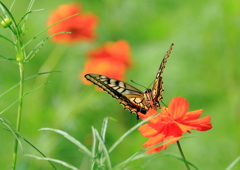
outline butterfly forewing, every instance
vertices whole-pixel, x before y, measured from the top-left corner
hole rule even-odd
[[[126,109],[130,110],[130,112],[134,112],[135,113],[139,111],[145,113],[148,108],[145,107],[146,102],[145,101],[144,97],[143,92],[126,83],[113,78],[107,77],[102,75],[94,74],[87,74],[86,73],[85,78],[98,86],[108,93],[113,97],[119,100],[120,100],[120,102],[124,107]]]

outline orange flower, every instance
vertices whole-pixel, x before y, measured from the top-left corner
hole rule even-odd
[[[209,130],[213,127],[210,122],[211,120],[210,115],[203,118],[198,119],[204,110],[202,109],[188,112],[189,105],[186,99],[180,97],[176,97],[171,100],[168,108],[163,107],[161,113],[149,120],[149,123],[143,125],[138,129],[144,137],[151,137],[147,142],[142,145],[148,148],[152,148],[145,153],[149,153],[158,152],[162,149],[166,149],[168,145],[175,142],[179,140],[182,135],[183,134],[192,130],[204,131]],[[140,118],[145,119],[157,113],[157,110],[149,110],[146,115],[139,113]],[[164,143],[160,146],[154,147],[155,145],[162,143]]]
[[[121,40],[114,43],[115,42],[108,42],[103,45],[103,46],[89,52],[88,56],[88,60],[85,64],[85,68],[80,74],[80,79],[86,84],[92,84],[91,82],[87,81],[84,77],[84,75],[89,73],[92,74],[98,74],[103,75],[120,80],[124,80],[124,76],[126,68],[130,66],[131,62],[130,53],[130,48],[128,42],[124,40]]]
[[[72,43],[83,40],[93,40],[95,37],[94,33],[97,22],[97,16],[91,13],[85,14],[83,14],[81,10],[81,6],[77,3],[72,3],[70,4],[66,4],[62,5],[50,15],[49,20],[48,18],[47,26],[50,26],[55,23],[65,18],[70,16],[81,12],[81,14],[75,16],[63,21],[52,27],[48,29],[50,35],[63,31],[70,32],[72,33],[66,33],[58,34],[51,39],[55,42],[62,43]]]
[[[129,67],[131,64],[130,52],[130,48],[128,42],[124,40],[120,40],[116,42],[107,42],[101,47],[90,52],[88,55],[89,58],[95,59],[99,58],[100,59],[110,58],[114,59],[114,60],[122,63],[127,67]]]
[[[84,77],[84,75],[89,73],[94,74],[99,74],[114,78],[119,80],[123,80],[124,78],[125,68],[124,64],[121,63],[115,60],[110,58],[104,58],[106,59],[97,58],[99,59],[94,59],[90,60],[85,63],[85,69],[80,73],[80,77],[84,83],[88,85],[92,84],[91,82],[87,81]]]

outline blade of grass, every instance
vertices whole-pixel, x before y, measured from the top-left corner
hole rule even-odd
[[[102,124],[101,135],[103,139],[103,141],[105,141],[106,131],[109,118],[110,117],[106,117],[106,119],[105,117]]]
[[[28,6],[26,13],[30,12],[35,1],[36,0],[31,0]],[[24,20],[24,22],[22,26],[21,30],[23,33],[24,28],[26,24],[27,19],[29,15],[27,15]],[[19,29],[20,29],[20,28],[19,27]]]
[[[149,148],[145,150],[142,150],[136,153],[131,156],[126,160],[121,163],[117,164],[114,168],[115,169],[123,169],[123,167],[121,167],[127,164],[127,163],[138,159],[151,156],[151,154],[146,154],[145,152],[154,148],[157,147],[164,145],[164,144],[169,142],[175,139],[175,138],[168,140],[164,142],[162,142]]]
[[[13,0],[13,1],[9,9],[10,12],[16,0]]]
[[[239,161],[240,163],[240,156],[239,156],[225,169],[227,170],[231,170]]]
[[[36,147],[26,139],[18,133],[16,132],[13,133],[19,137],[21,137],[21,139],[22,139],[32,147],[39,153],[44,157],[46,158],[46,156]],[[55,170],[56,170],[56,168],[52,163],[51,161],[48,161]],[[8,129],[0,126],[0,128],[2,128],[8,131],[11,131]]]
[[[62,72],[60,71],[51,71],[49,72],[44,72],[36,74],[25,79],[23,80],[25,81],[29,79],[33,78],[40,75],[51,73],[58,72]],[[1,97],[16,87],[21,83],[17,83],[17,84],[13,86],[9,89],[0,95],[0,97]]]
[[[178,155],[176,154],[171,153],[167,153],[162,155],[163,156],[167,156],[172,157],[181,161],[183,161],[183,162],[188,164],[193,167],[197,170],[199,170],[196,166],[191,163],[192,162],[187,161]]]
[[[92,150],[92,161],[91,170],[95,169],[94,168],[95,162],[97,161],[95,161],[96,147],[97,143],[95,142],[97,142],[96,138],[96,134],[93,126],[92,128],[91,126],[92,130],[93,139]]]
[[[24,19],[25,19],[25,17],[31,13],[37,12],[45,10],[46,9],[36,9],[38,10],[33,10],[26,13],[25,13],[18,23],[17,25],[19,26]]]
[[[151,154],[147,154],[143,151],[140,151],[134,154],[124,161],[120,163],[113,167],[113,169],[117,169],[115,170],[119,169],[123,169],[123,168],[126,164],[135,160],[143,158],[149,157],[153,156]]]
[[[10,108],[20,100],[27,95],[32,93],[33,92],[37,90],[48,83],[50,82],[47,82],[42,85],[38,87],[33,90],[22,95],[23,96],[19,98],[15,101],[2,111],[1,110],[0,115]]]
[[[64,33],[71,33],[69,32],[59,32],[57,33],[52,35],[48,37],[43,40],[33,48],[24,60],[24,63],[26,63],[30,61],[37,53],[43,46],[48,40],[56,35]]]
[[[102,138],[99,134],[97,130],[95,128],[95,132],[97,139],[98,137],[99,144],[100,144],[103,146],[101,147],[104,154],[100,154],[102,155],[106,155],[105,156],[107,163],[108,169],[112,169],[111,163],[108,150],[107,149]]]
[[[105,144],[105,138],[107,126],[108,121],[109,117],[105,117],[107,118],[104,118],[102,125],[101,134],[102,139]],[[99,142],[98,148],[98,152],[101,153],[102,153],[102,146]],[[100,157],[100,163],[101,161],[100,165],[101,164],[104,162],[104,158],[102,157]]]
[[[145,123],[152,118],[158,115],[157,113],[156,115],[154,115],[140,122],[125,133],[110,147],[109,152],[110,153],[114,150],[121,141],[132,132],[138,128],[140,126]]]
[[[74,170],[78,170],[79,169],[63,161],[55,159],[49,158],[43,158],[36,156],[28,154],[24,155],[30,157],[40,160],[45,160],[55,162],[60,164],[66,167],[67,168]]]
[[[23,154],[24,150],[20,141],[19,138],[19,137],[23,138],[19,135],[16,135],[16,134],[8,124],[1,118],[0,119],[0,120],[7,128],[14,136],[18,141],[18,143],[22,151]]]
[[[17,45],[13,42],[13,41],[6,37],[0,34],[0,38],[4,39],[9,42],[15,46]]]
[[[12,58],[7,58],[1,55],[0,56],[2,58],[4,58],[0,60],[8,60],[16,64],[17,64],[16,60]]]
[[[73,137],[71,136],[67,133],[61,130],[49,128],[42,128],[38,130],[41,130],[39,131],[44,130],[53,131],[63,136],[77,146],[83,151],[84,151],[84,153],[90,157],[91,157],[91,152],[81,143]]]

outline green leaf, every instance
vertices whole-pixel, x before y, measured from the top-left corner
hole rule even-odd
[[[225,169],[227,170],[231,170],[239,161],[240,163],[240,156],[239,156]]]
[[[29,79],[33,78],[37,76],[46,74],[50,73],[61,72],[59,71],[51,71],[49,72],[44,72],[36,74],[25,79],[23,80],[25,81]],[[18,83],[16,84],[6,91],[0,95],[0,97],[1,97],[7,93],[9,92],[20,84],[21,83]]]
[[[107,118],[104,118],[102,125],[101,133],[101,137],[104,143],[105,143],[105,139],[106,133],[107,125],[109,118],[110,117],[105,117]],[[100,143],[99,142],[98,148],[98,152],[101,153],[102,153],[103,149],[102,146],[104,146]],[[106,160],[105,159],[104,157],[100,157],[100,161],[99,159],[100,164],[104,164],[102,163]]]
[[[0,56],[0,57],[4,59],[1,60],[8,60],[16,64],[17,64],[16,60],[12,58],[7,58],[1,55]]]
[[[105,141],[106,131],[109,118],[110,117],[105,117],[107,118],[104,118],[101,131],[101,135],[103,139],[103,141]]]
[[[77,13],[77,14],[72,15],[61,20],[46,28],[40,32],[36,35],[30,40],[25,44],[24,44],[22,48],[23,48],[29,44],[29,43],[35,39],[41,34],[46,31],[50,28],[61,22],[66,20],[70,18],[80,14],[81,13]]]
[[[7,127],[7,131],[8,129],[14,136],[17,140],[20,147],[22,151],[23,154],[24,151],[21,143],[22,142],[18,139],[23,137],[20,135],[16,135],[16,134],[8,124],[1,118],[0,117],[0,121]]]
[[[143,151],[140,151],[134,154],[130,157],[124,161],[120,163],[113,167],[113,169],[119,170],[117,169],[123,169],[123,168],[126,164],[135,160],[143,158],[150,157],[153,155],[151,154],[146,154],[145,151],[141,150]]]
[[[27,11],[29,12],[25,13],[18,23],[17,26],[18,24],[18,28],[23,20],[24,20],[24,25],[26,22],[27,16],[31,13],[42,11],[45,9],[36,9],[38,10]],[[25,32],[23,30],[20,31]],[[22,29],[24,29],[23,27]]]
[[[33,90],[22,95],[22,97],[21,97],[16,100],[6,108],[2,111],[1,110],[0,115],[10,108],[20,100],[27,95],[32,93],[33,92],[37,90],[48,83],[50,82],[47,82],[42,85],[38,87]]]
[[[30,12],[35,1],[36,0],[31,0],[28,6],[26,14]],[[26,15],[26,17],[24,17],[24,22],[21,29],[21,31],[22,33],[25,28],[26,22],[29,15]],[[20,27],[19,28],[20,30]]]
[[[101,147],[102,149],[100,153],[101,153],[101,156],[105,156],[104,158],[106,159],[107,165],[109,169],[112,169],[111,163],[109,155],[109,153],[102,138],[99,134],[97,130],[96,129],[94,130],[97,138],[99,142],[99,145],[101,145],[100,149]],[[103,162],[101,162],[105,159],[101,159],[99,163],[100,163],[100,166],[103,166]],[[102,153],[103,151],[103,155]]]
[[[152,118],[158,115],[159,114],[156,114],[140,122],[133,127],[121,136],[114,144],[110,147],[109,152],[110,153],[116,148],[118,144],[120,144],[122,140],[132,132],[142,125],[143,124],[145,123]]]
[[[6,37],[0,34],[0,38],[2,38],[9,42],[15,46],[17,45],[12,41]]]
[[[142,150],[134,154],[130,157],[121,163],[117,164],[114,168],[115,169],[123,169],[123,165],[124,166],[128,163],[135,160],[143,158],[151,157],[151,156],[155,154],[146,154],[145,152],[152,149],[156,147],[162,146],[162,145],[171,141],[175,139],[175,138],[168,140],[164,142],[162,142],[149,148],[146,150]],[[147,162],[151,162],[153,160],[149,159],[148,160]],[[146,162],[145,163],[146,165]]]
[[[39,160],[45,160],[55,162],[61,164],[66,167],[73,170],[77,170],[79,169],[63,161],[55,159],[49,158],[43,158],[36,156],[28,154],[24,155],[26,156],[35,158]]]
[[[198,170],[198,168],[190,162],[184,159],[180,156],[176,154],[170,153],[166,153],[161,155],[162,156],[169,156],[177,159],[190,165],[196,169],[197,170]]]
[[[9,128],[5,128],[0,126],[2,128],[8,131],[10,131],[14,133],[15,135],[13,136],[17,135],[16,136],[21,138],[22,139],[32,147],[39,153],[44,157],[46,158],[46,156],[36,147],[26,139],[19,134],[19,133],[11,131]],[[49,161],[48,161],[55,170],[56,170],[56,167]],[[0,120],[2,121],[1,117]]]
[[[16,1],[17,0],[13,0],[13,1],[9,9],[10,12],[13,6]]]
[[[67,133],[61,130],[49,128],[42,128],[38,130],[44,130],[53,131],[63,136],[77,146],[83,151],[84,151],[84,153],[90,157],[91,157],[91,152],[86,148],[88,147],[86,147],[81,143],[73,137],[71,136]]]
[[[94,127],[91,127],[92,129],[93,140],[92,149],[92,161],[91,170],[95,169],[94,168],[95,162],[96,162],[94,158],[95,158],[96,150],[97,141],[96,137],[97,139]]]
[[[28,55],[24,60],[24,63],[26,63],[30,61],[37,53],[49,39],[56,35],[64,33],[70,33],[68,32],[61,32],[54,34],[48,37],[43,40],[32,49]]]

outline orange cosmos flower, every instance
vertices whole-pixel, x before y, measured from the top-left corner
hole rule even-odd
[[[127,41],[123,40],[120,40],[116,42],[106,42],[103,46],[92,51],[88,54],[88,57],[94,59],[98,59],[96,58],[103,59],[110,58],[114,59],[114,60],[124,64],[127,68],[128,67],[130,66],[132,61],[131,62],[130,51],[130,47]]]
[[[72,43],[83,40],[92,40],[96,37],[94,33],[97,22],[97,16],[91,13],[86,14],[82,13],[80,4],[76,3],[72,3],[70,4],[65,4],[58,7],[50,16],[47,23],[47,26],[50,26],[55,23],[65,18],[70,16],[81,12],[81,14],[72,17],[59,23],[48,30],[50,35],[60,32],[65,31],[67,32],[71,32],[71,34],[69,33],[58,34],[51,39],[55,42],[62,43]]]
[[[88,85],[92,84],[91,82],[87,81],[84,77],[84,75],[89,73],[94,74],[99,74],[114,78],[119,80],[123,80],[124,78],[125,69],[125,65],[113,59],[109,58],[102,59],[100,58],[96,58],[98,59],[93,59],[86,62],[85,65],[85,69],[81,72],[80,73],[80,80],[81,78],[83,82]]]
[[[130,50],[130,48],[128,42],[124,40],[120,40],[116,42],[106,42],[103,46],[89,52],[88,56],[88,60],[85,64],[85,68],[80,74],[80,79],[82,79],[85,84],[92,84],[91,82],[87,81],[84,77],[84,75],[89,73],[94,74],[99,74],[103,75],[120,80],[124,80],[125,69],[131,65]]]
[[[149,123],[143,125],[138,129],[144,137],[151,137],[147,142],[142,145],[148,148],[152,148],[145,153],[149,153],[158,152],[162,149],[166,149],[168,145],[172,143],[177,142],[184,133],[189,132],[190,134],[190,130],[206,131],[212,129],[211,120],[210,115],[203,118],[199,118],[203,111],[203,109],[188,112],[189,105],[186,99],[180,97],[176,97],[171,100],[168,108],[163,107],[161,113],[153,118],[149,120]],[[152,109],[148,111],[146,115],[139,113],[140,118],[145,119],[157,113],[157,111]],[[160,146],[154,147],[155,145],[162,143],[164,143]]]

